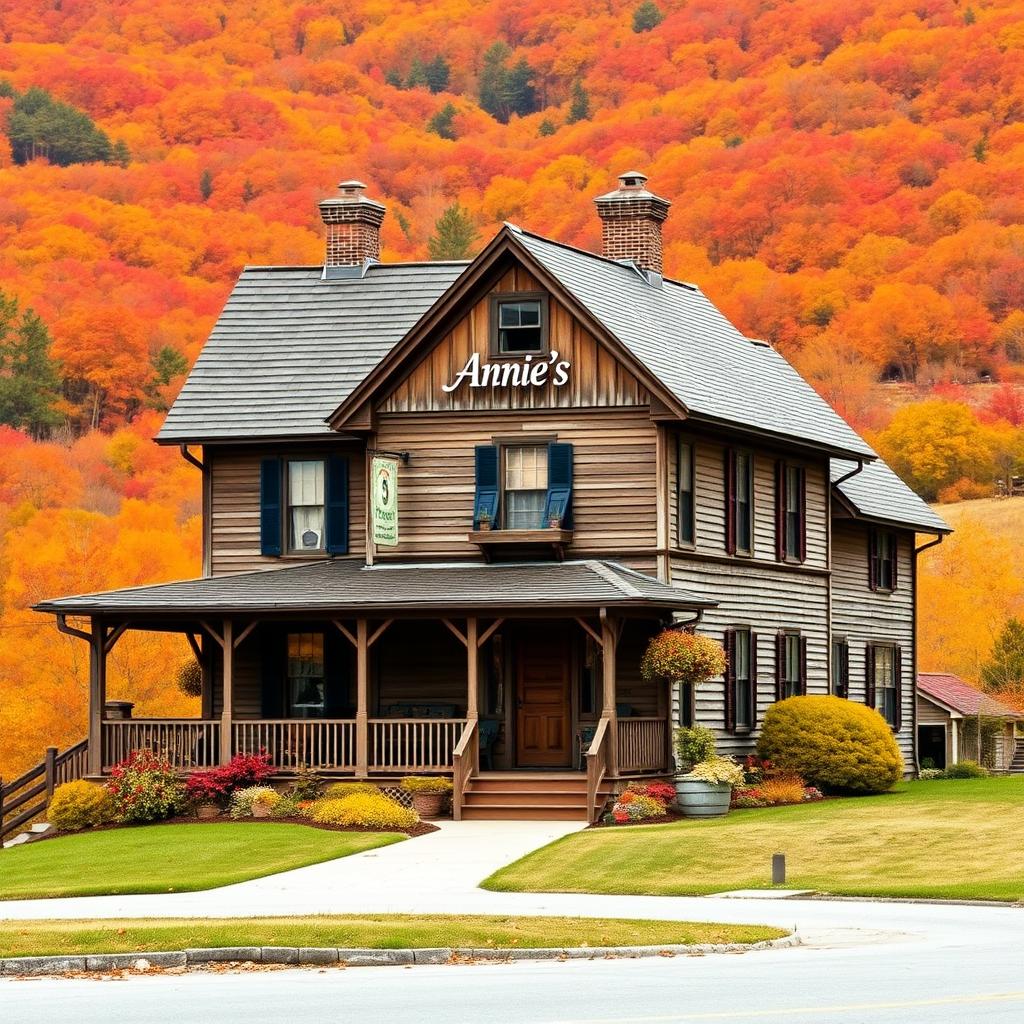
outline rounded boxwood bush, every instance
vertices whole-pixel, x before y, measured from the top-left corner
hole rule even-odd
[[[831,793],[880,793],[889,789],[903,776],[903,760],[890,727],[876,710],[855,702],[834,696],[796,696],[774,703],[767,711],[757,747],[758,754],[780,767],[796,771],[809,784]]]
[[[308,816],[316,823],[346,826],[354,826],[371,829],[408,829],[417,823],[419,819],[415,811],[406,808],[382,794],[354,793],[339,799],[327,797],[314,802],[307,811]]]
[[[63,832],[72,832],[108,823],[114,818],[114,803],[111,795],[104,786],[81,780],[64,784],[56,788],[47,811],[47,820],[55,828]]]

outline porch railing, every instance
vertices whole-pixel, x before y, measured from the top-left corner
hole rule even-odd
[[[330,720],[326,719],[292,720],[281,719],[277,720],[237,720],[232,724],[234,753],[258,753],[262,750],[268,754],[272,765],[281,769],[294,770],[304,766],[336,771],[354,771],[356,766],[356,724],[354,720]]]
[[[452,769],[454,752],[466,724],[466,719],[369,719],[369,770],[376,772],[421,771],[448,771]]]
[[[0,842],[13,832],[45,812],[56,786],[85,777],[88,741],[84,739],[61,753],[56,747],[48,748],[43,762],[8,783],[0,782]]]
[[[619,770],[623,772],[650,771],[661,771],[665,769],[667,754],[666,720],[661,717],[620,717],[617,725]]]
[[[585,755],[587,776],[587,814],[589,822],[594,820],[598,809],[596,805],[598,793],[608,770],[608,737],[609,721],[608,717],[602,717],[598,724],[592,741]]]
[[[134,750],[149,750],[165,758],[177,769],[213,767],[219,763],[220,722],[195,719],[140,719],[131,720],[103,721],[102,726],[102,765],[107,769],[128,757]]]
[[[452,806],[454,820],[461,820],[463,803],[466,791],[477,769],[479,757],[479,731],[477,719],[471,719],[466,722],[465,726],[453,752],[453,783]]]

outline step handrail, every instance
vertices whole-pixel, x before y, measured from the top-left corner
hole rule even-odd
[[[48,747],[43,761],[5,785],[0,778],[0,843],[8,835],[46,810],[56,786],[84,777],[87,765],[88,740],[84,739],[61,753],[55,746]],[[43,798],[32,803],[38,796]]]
[[[587,821],[595,821],[597,809],[596,805],[598,792],[607,772],[607,739],[610,721],[610,716],[603,716],[598,723],[593,739],[585,755],[587,774]]]
[[[461,820],[462,809],[465,793],[472,778],[476,773],[478,761],[479,741],[478,719],[472,718],[466,721],[459,740],[453,751],[453,783],[452,802],[453,820]]]

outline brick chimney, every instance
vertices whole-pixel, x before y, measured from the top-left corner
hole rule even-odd
[[[667,218],[670,202],[646,190],[647,177],[640,172],[630,171],[619,176],[620,185],[617,189],[594,199],[602,223],[602,254],[614,260],[631,260],[644,270],[663,274],[662,223]]]
[[[380,256],[379,229],[386,211],[384,206],[364,195],[367,185],[354,179],[339,183],[339,196],[322,200],[319,204],[320,213],[326,228],[326,249],[325,268],[340,267],[361,267],[368,261],[378,261]]]

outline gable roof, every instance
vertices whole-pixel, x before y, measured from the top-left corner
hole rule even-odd
[[[370,264],[363,275],[323,280],[323,267],[247,267],[239,278],[204,347],[156,438],[162,443],[279,437],[336,437],[325,421],[328,415],[411,328],[466,267],[464,262],[442,263]]]
[[[881,459],[863,464],[861,471],[843,480],[857,467],[855,462],[832,459],[830,466],[832,483],[841,496],[859,517],[873,521],[910,527],[925,532],[944,534],[952,532],[952,528],[936,513]]]
[[[298,611],[342,613],[405,609],[451,610],[460,608],[531,609],[578,607],[655,607],[668,611],[712,607],[716,602],[612,562],[599,560],[525,563],[381,563],[370,567],[354,559],[333,559],[292,566],[61,598],[36,604],[33,610],[63,614],[174,614],[189,616],[235,612],[294,613]]]
[[[953,711],[965,715],[976,715],[980,713],[984,715],[1024,719],[1024,715],[993,697],[974,687],[956,675],[945,673],[918,673],[917,678],[918,691],[927,698],[932,698]]]

